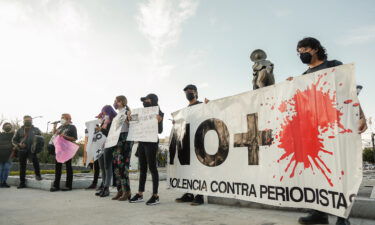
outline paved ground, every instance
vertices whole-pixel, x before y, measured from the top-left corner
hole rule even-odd
[[[0,225],[102,225],[122,225],[176,225],[180,224],[189,225],[280,225],[295,225],[297,218],[303,214],[292,212],[254,209],[215,205],[209,204],[194,207],[187,204],[178,204],[173,201],[181,193],[166,189],[166,182],[160,182],[160,190],[161,204],[156,206],[147,206],[143,203],[132,204],[127,202],[123,202],[113,201],[108,198],[101,198],[94,196],[94,191],[76,190],[69,192],[59,192],[51,193],[46,191],[31,189],[18,190],[14,187],[7,189],[0,189]],[[355,225],[374,225],[375,221],[351,218],[351,222]],[[148,182],[146,189],[151,190],[151,182]],[[330,218],[331,224],[335,224],[335,217]],[[136,190],[136,182],[132,183],[133,190]],[[146,198],[150,197],[150,193],[145,193]],[[114,196],[114,192],[110,194]]]

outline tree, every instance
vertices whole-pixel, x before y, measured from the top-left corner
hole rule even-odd
[[[365,148],[363,151],[363,160],[364,162],[375,163],[374,158],[374,152],[373,148]]]

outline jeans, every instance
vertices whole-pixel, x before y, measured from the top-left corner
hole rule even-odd
[[[12,163],[10,162],[6,162],[4,163],[0,163],[0,183],[6,182],[9,174]]]
[[[158,192],[159,180],[159,176],[156,164],[156,156],[158,149],[158,143],[143,142],[139,142],[138,150],[138,154],[140,167],[139,190],[139,192],[144,192],[147,175],[147,169],[149,169],[151,173],[152,177],[153,187],[153,194],[157,194]]]
[[[104,151],[103,155],[97,160],[99,160],[100,168],[102,172],[102,182],[104,186],[105,187],[109,187],[113,176],[113,166],[112,168],[113,161],[112,163],[113,157],[113,152],[114,148],[105,148]]]

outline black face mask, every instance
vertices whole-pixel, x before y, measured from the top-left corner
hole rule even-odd
[[[31,127],[32,126],[32,122],[30,121],[24,121],[24,126],[27,127]]]
[[[193,93],[186,93],[186,96],[187,100],[191,101],[195,98],[195,94]]]
[[[312,59],[312,55],[310,53],[306,52],[305,53],[301,53],[300,56],[301,61],[305,64],[310,64]]]
[[[151,103],[147,102],[143,102],[143,106],[146,107],[150,107],[151,105]]]
[[[117,103],[114,103],[113,106],[117,111],[118,108]]]

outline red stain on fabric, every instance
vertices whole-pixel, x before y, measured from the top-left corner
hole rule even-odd
[[[336,93],[330,94],[329,90],[325,92],[318,86],[323,76],[322,74],[316,83],[311,85],[305,90],[297,90],[293,97],[289,100],[282,102],[279,107],[280,112],[284,112],[289,104],[295,113],[285,117],[278,134],[280,143],[277,147],[284,149],[284,154],[279,158],[278,163],[286,158],[289,162],[285,169],[285,172],[291,171],[289,177],[294,178],[297,165],[303,164],[305,170],[309,168],[313,169],[313,165],[325,178],[330,186],[335,186],[328,174],[331,174],[331,170],[318,154],[323,153],[334,155],[331,151],[324,149],[322,134],[337,126],[341,133],[348,133],[353,132],[349,129],[345,129],[340,117],[344,114],[336,108]]]

